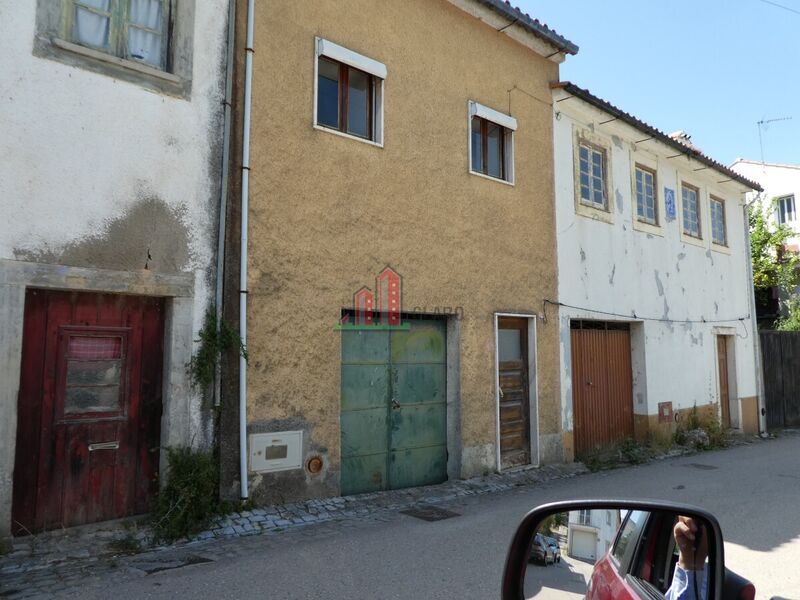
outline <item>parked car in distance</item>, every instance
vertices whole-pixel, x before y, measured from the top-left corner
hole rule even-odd
[[[544,537],[545,541],[550,548],[552,549],[554,557],[553,562],[561,562],[561,551],[558,542],[555,538],[549,537]]]
[[[546,542],[545,537],[537,533],[534,538],[531,544],[530,561],[540,563],[546,566],[555,562],[553,548]]]

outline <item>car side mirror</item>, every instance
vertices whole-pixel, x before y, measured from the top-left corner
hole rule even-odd
[[[578,500],[543,505],[529,512],[520,523],[509,547],[502,583],[502,599],[507,600],[529,598],[584,598],[591,600],[610,598],[654,600],[679,597],[701,600],[719,600],[729,597],[745,599],[755,594],[752,584],[725,570],[722,532],[716,518],[702,509],[688,505],[653,501],[607,500]]]

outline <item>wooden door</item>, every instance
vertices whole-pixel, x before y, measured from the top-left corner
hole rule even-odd
[[[404,317],[402,324],[388,328],[367,326],[342,332],[341,401],[341,494],[350,494],[439,483],[447,479],[446,324],[443,320],[409,319]]]
[[[572,325],[571,339],[574,443],[576,455],[581,456],[634,435],[630,333],[626,326],[613,323],[574,321]]]
[[[731,427],[730,416],[729,374],[728,367],[727,336],[721,335],[717,335],[717,355],[718,369],[719,391],[719,399],[721,410],[722,426],[727,429]]]
[[[52,292],[29,289],[26,299],[13,500],[14,533],[18,534],[96,522],[145,512],[157,486],[156,477],[159,455],[163,321],[163,303],[161,299],[103,294]]]
[[[500,444],[501,468],[530,464],[530,411],[528,357],[528,318],[506,317],[498,317],[498,338],[497,345],[499,388]]]

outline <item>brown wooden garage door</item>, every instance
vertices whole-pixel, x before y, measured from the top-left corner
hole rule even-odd
[[[623,324],[588,321],[572,321],[571,340],[574,437],[576,455],[580,456],[631,436],[634,432],[630,332],[628,326]]]

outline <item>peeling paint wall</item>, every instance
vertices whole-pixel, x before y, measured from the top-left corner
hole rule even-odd
[[[560,307],[562,426],[568,432],[573,426],[569,319],[631,322],[634,405],[635,415],[657,415],[659,402],[671,402],[675,411],[719,402],[716,334],[734,335],[736,397],[731,400],[731,417],[737,425],[740,401],[756,395],[752,323],[750,319],[748,261],[743,212],[743,186],[735,182],[717,183],[727,178],[682,156],[670,158],[676,151],[653,140],[637,143],[646,135],[618,121],[597,125],[611,117],[574,99],[557,104],[558,113],[554,119],[557,228],[558,232],[559,302],[578,308]],[[577,214],[573,159],[576,135],[588,130],[607,152],[611,211],[601,218]],[[634,165],[638,163],[655,170],[660,226],[647,228],[635,222]],[[680,181],[700,187],[702,241],[694,241],[681,234]],[[709,195],[725,200],[728,248],[711,245]],[[676,219],[668,221],[664,209],[664,187],[673,189],[676,196]],[[687,320],[708,322],[682,323]]]
[[[5,51],[0,56],[0,112],[3,116],[0,143],[0,258],[73,267],[172,274],[190,273],[194,280],[191,320],[197,333],[212,295],[219,191],[227,11],[227,0],[180,0],[179,15],[193,17],[193,67],[190,98],[186,99],[155,92],[139,84],[114,78],[100,68],[94,71],[34,55],[38,2],[30,1],[9,3],[3,8],[0,29]],[[202,417],[199,396],[191,402],[190,436],[197,444],[208,443],[210,430]]]
[[[344,307],[352,307],[354,291],[371,282],[387,263],[403,276],[403,310],[433,313],[437,307],[462,307],[458,342],[459,361],[460,475],[468,476],[496,469],[496,403],[494,357],[494,312],[539,313],[542,299],[556,293],[555,242],[552,196],[552,133],[548,82],[557,78],[558,66],[445,1],[415,0],[404,1],[343,0],[335,3],[262,1],[256,11],[251,162],[249,309],[248,421],[252,424],[303,418],[314,444],[326,448],[326,467],[336,474],[340,459],[340,335],[334,328]],[[385,145],[383,149],[313,128],[314,36],[320,36],[385,64],[389,73],[385,85]],[[520,126],[515,135],[515,186],[468,174],[468,100],[513,114]],[[557,327],[553,321],[538,328],[539,432],[559,434]]]

